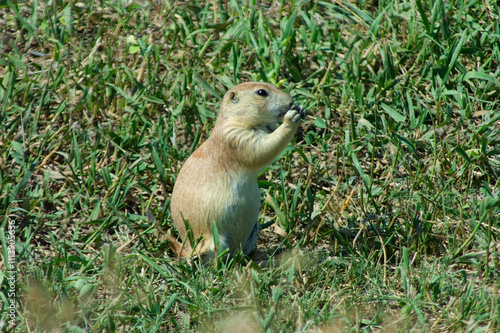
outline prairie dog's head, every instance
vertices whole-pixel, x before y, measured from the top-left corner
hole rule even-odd
[[[292,108],[294,101],[291,96],[279,90],[272,85],[267,83],[249,82],[232,87],[224,96],[218,116],[218,121],[224,121],[228,120],[242,123],[250,127],[261,126],[280,121],[285,113]]]

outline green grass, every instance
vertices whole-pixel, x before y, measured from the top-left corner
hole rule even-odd
[[[0,329],[7,332],[144,332],[166,331],[231,332],[243,329],[254,332],[313,332],[428,331],[500,332],[500,11],[496,1],[248,1],[124,2],[126,1],[58,1],[0,1],[0,205],[2,254],[0,292],[5,311],[9,300],[8,265],[8,223],[16,224],[17,306],[15,325],[10,325],[7,310],[0,314]],[[285,264],[261,268],[238,259],[215,267],[173,260],[163,233],[171,228],[169,198],[177,174],[186,158],[210,133],[221,97],[230,86],[252,80],[270,82],[289,92],[309,113],[292,146],[259,179],[262,195],[260,252],[273,257],[282,250]],[[288,232],[286,237],[276,235],[273,224]]]

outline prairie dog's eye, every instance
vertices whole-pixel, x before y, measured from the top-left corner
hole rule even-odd
[[[267,91],[263,89],[259,89],[257,92],[257,94],[264,97],[268,96],[268,95]]]

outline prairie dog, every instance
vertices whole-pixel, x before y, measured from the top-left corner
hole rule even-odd
[[[304,114],[298,107],[292,108],[294,101],[292,97],[267,83],[250,82],[237,85],[229,90],[224,96],[212,134],[186,161],[177,178],[171,198],[171,210],[173,221],[183,241],[187,240],[187,223],[196,241],[202,237],[201,241],[194,250],[188,240],[184,245],[192,255],[201,255],[203,261],[214,259],[215,246],[213,232],[213,223],[215,223],[219,236],[219,246],[232,254],[241,249],[247,255],[253,251],[257,242],[258,226],[258,216],[260,208],[260,193],[257,183],[257,177],[262,168],[271,162],[289,143],[296,131]],[[278,128],[276,123],[282,119],[283,123]]]

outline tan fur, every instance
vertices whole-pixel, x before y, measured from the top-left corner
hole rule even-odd
[[[192,253],[202,255],[205,260],[213,258],[215,247],[213,235],[213,222],[217,226],[221,248],[228,248],[231,254],[241,249],[248,254],[255,247],[260,201],[260,193],[257,183],[257,177],[261,169],[270,163],[288,144],[299,126],[301,115],[297,110],[292,110],[293,100],[289,95],[278,90],[270,84],[250,82],[238,85],[230,89],[224,97],[212,134],[188,159],[178,175],[171,199],[171,210],[174,223],[183,241],[187,239],[186,221],[189,225],[195,241],[202,237],[201,241]],[[269,95],[265,96],[258,95],[262,89]],[[276,122],[283,120],[282,124],[276,129]],[[188,240],[185,245],[191,250],[191,245]]]

